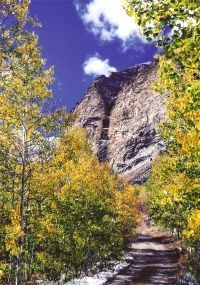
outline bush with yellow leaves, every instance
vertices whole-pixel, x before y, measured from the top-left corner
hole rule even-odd
[[[95,156],[93,156],[85,131],[80,129],[73,129],[60,139],[58,143],[57,150],[53,158],[42,168],[38,167],[38,171],[35,175],[34,187],[40,191],[41,195],[47,195],[41,206],[43,211],[42,218],[38,223],[39,231],[37,236],[40,247],[36,255],[38,267],[41,272],[45,274],[46,278],[53,280],[58,280],[64,274],[66,281],[89,270],[97,264],[102,265],[110,260],[120,258],[128,238],[132,235],[138,219],[139,215],[135,207],[136,203],[136,194],[134,190],[131,186],[125,186],[121,190],[120,181],[107,164],[100,164]]]

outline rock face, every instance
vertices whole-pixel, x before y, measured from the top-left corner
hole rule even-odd
[[[165,104],[165,98],[159,94],[149,91],[149,87],[153,84],[156,78],[156,63],[146,63],[134,67],[121,72],[114,72],[109,77],[101,76],[96,79],[88,90],[84,98],[75,108],[77,115],[76,123],[87,129],[96,154],[102,162],[108,161],[116,173],[120,174],[133,184],[139,184],[145,182],[151,169],[152,160],[164,149],[164,145],[156,131],[155,126],[164,119],[165,115],[164,102]]]

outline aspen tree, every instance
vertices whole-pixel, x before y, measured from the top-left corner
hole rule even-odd
[[[0,8],[0,76],[0,142],[1,160],[0,183],[1,187],[0,194],[1,198],[2,222],[2,234],[5,236],[1,238],[4,245],[2,249],[4,252],[3,258],[11,260],[6,264],[3,260],[3,267],[9,274],[8,282],[12,282],[15,276],[15,285],[21,284],[23,280],[28,278],[31,274],[28,269],[28,265],[31,261],[31,246],[28,241],[30,236],[29,229],[30,217],[34,208],[34,203],[31,183],[33,174],[35,170],[35,161],[40,161],[40,163],[49,156],[53,148],[51,143],[48,138],[58,126],[62,119],[59,113],[48,114],[43,111],[46,102],[52,98],[51,91],[49,87],[53,80],[53,69],[45,69],[45,60],[42,59],[40,49],[38,45],[38,38],[35,33],[28,30],[27,24],[37,23],[29,17],[29,1],[1,1]]]
[[[181,237],[190,250],[198,255],[198,251],[200,234],[199,230],[200,226],[199,214],[200,200],[199,182],[200,176],[200,142],[199,138],[200,126],[199,122],[200,112],[200,79],[199,81],[200,67],[199,63],[200,53],[199,49],[200,43],[200,6],[198,1],[191,1],[185,0],[175,1],[171,0],[161,1],[154,0],[150,1],[132,0],[126,0],[126,5],[127,13],[135,19],[141,28],[141,31],[146,38],[151,41],[153,40],[160,49],[160,53],[156,57],[158,61],[158,79],[154,87],[159,92],[167,94],[167,102],[166,106],[167,116],[166,120],[160,128],[160,132],[167,145],[166,153],[160,157],[155,161],[151,175],[147,185],[149,196],[150,213],[157,222],[165,227],[176,231],[179,237]]]

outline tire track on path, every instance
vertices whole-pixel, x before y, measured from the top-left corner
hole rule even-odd
[[[175,285],[181,269],[183,261],[183,250],[178,241],[177,241],[169,234],[160,230],[152,225],[147,217],[144,217],[139,228],[137,230],[137,234],[135,238],[131,241],[129,246],[128,255],[133,258],[129,261],[130,265],[117,274],[114,278],[106,283],[106,285]]]

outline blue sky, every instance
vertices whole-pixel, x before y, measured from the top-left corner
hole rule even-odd
[[[47,66],[55,66],[55,82],[53,86],[54,95],[58,104],[62,105],[66,105],[69,111],[82,97],[93,79],[102,73],[108,76],[111,71],[120,71],[146,61],[153,60],[153,55],[156,50],[152,44],[148,44],[138,33],[138,29],[133,20],[126,15],[121,7],[122,0],[32,0],[30,11],[32,16],[36,16],[42,24],[42,28],[37,28],[35,32],[39,35],[40,43],[42,50],[42,55],[47,61]]]

